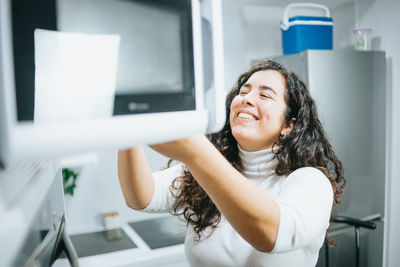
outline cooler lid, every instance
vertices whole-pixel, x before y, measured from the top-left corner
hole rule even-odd
[[[289,23],[295,21],[318,21],[333,22],[332,18],[330,17],[311,16],[310,16],[294,16],[289,18]]]
[[[285,26],[283,22],[281,22],[280,27],[281,29],[285,31],[289,29],[291,27],[297,25],[310,25],[329,26],[333,26],[333,22],[332,18],[328,17],[307,16],[306,16],[296,16],[288,19],[288,23]]]

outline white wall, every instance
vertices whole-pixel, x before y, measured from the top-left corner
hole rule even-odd
[[[119,184],[117,168],[117,150],[98,151],[98,156],[97,163],[91,163],[77,169],[79,173],[77,180],[77,186],[73,196],[65,195],[67,228],[68,233],[73,234],[102,230],[104,227],[102,217],[103,212],[115,211],[119,212],[121,223],[146,219],[155,217],[160,215],[150,214],[133,210],[127,207]],[[145,150],[149,159],[151,170],[156,171],[166,167],[168,159],[153,151],[145,146]]]
[[[333,40],[335,45],[333,46],[335,50],[346,50],[353,49],[352,31],[354,28],[356,18],[354,17],[355,11],[355,5],[354,1],[349,3],[346,3],[331,9],[331,15],[333,19],[334,27],[334,36]]]
[[[284,7],[276,6],[256,6],[246,6],[243,8],[245,20],[246,32],[246,59],[249,63],[255,60],[282,54],[281,36],[280,23],[284,9]]]
[[[246,39],[245,41],[246,33],[245,24],[243,14],[243,10],[241,6],[229,0],[223,0],[223,9],[224,51],[224,72],[225,86],[227,91],[231,89],[241,73],[246,70],[248,66],[244,56],[246,52]]]
[[[400,26],[400,20],[397,18],[400,11],[400,1],[396,0],[357,0],[358,27],[372,27],[373,49],[386,50],[388,77],[387,76],[388,92],[388,142],[387,195],[387,209],[386,214],[387,226],[386,239],[385,243],[386,247],[386,256],[387,261],[385,266],[400,266],[400,210],[397,205],[400,201],[400,163],[400,107],[398,104],[400,100],[400,52],[399,48],[400,38],[399,32]]]

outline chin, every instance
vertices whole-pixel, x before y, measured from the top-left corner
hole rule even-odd
[[[245,143],[252,142],[252,138],[250,133],[249,133],[248,129],[247,129],[240,127],[236,127],[231,130],[233,136],[239,144],[242,143],[242,144]]]

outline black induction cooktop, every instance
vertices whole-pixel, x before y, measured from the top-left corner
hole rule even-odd
[[[152,249],[161,248],[174,245],[183,244],[184,242],[186,231],[186,227],[184,223],[180,221],[177,217],[173,216],[166,216],[153,219],[141,221],[133,222],[129,223],[129,225],[148,245]]]
[[[165,216],[157,218],[141,221],[132,222],[128,224],[143,240],[151,249],[156,249],[176,245],[183,244],[184,242],[186,231],[186,225],[174,216]],[[118,229],[71,235],[70,238],[74,246],[79,257],[84,257],[91,256],[123,250],[137,248],[137,246],[127,235],[122,228],[118,228]],[[67,258],[63,251],[59,258]]]
[[[111,230],[94,232],[75,235],[71,235],[70,238],[74,246],[79,257],[84,257],[113,252],[128,249],[137,248],[137,246],[126,234],[121,228]],[[60,255],[61,259],[66,257],[64,252]]]

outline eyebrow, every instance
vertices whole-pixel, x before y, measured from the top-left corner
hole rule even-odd
[[[277,92],[272,88],[268,86],[264,85],[262,85],[258,87],[260,88],[258,89],[271,91],[277,96],[278,96]],[[242,86],[245,87],[250,88],[252,87],[250,83],[246,83]]]

